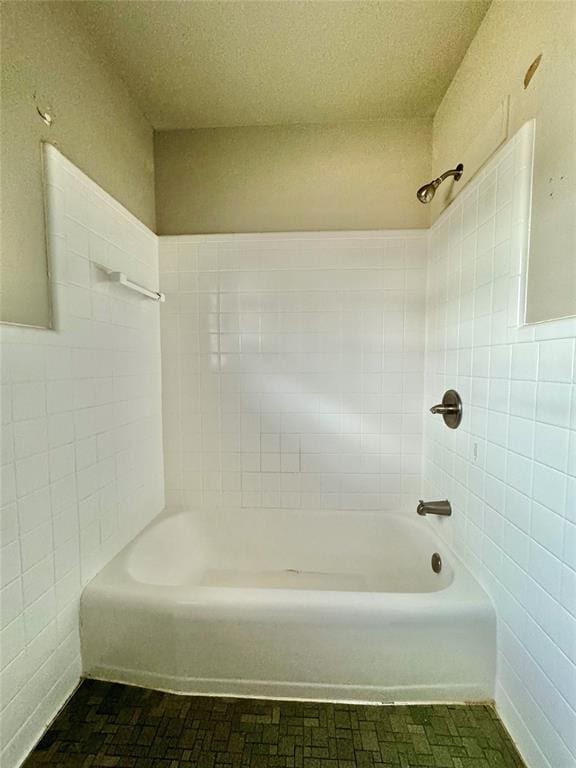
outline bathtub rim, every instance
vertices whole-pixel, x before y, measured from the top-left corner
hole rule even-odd
[[[240,605],[259,613],[263,608],[294,609],[312,612],[322,608],[329,612],[346,609],[348,615],[358,615],[383,609],[390,615],[405,615],[408,609],[424,614],[447,611],[451,613],[456,605],[465,613],[477,611],[483,603],[490,613],[495,609],[485,590],[449,545],[439,537],[428,521],[424,521],[422,530],[434,545],[435,550],[445,554],[451,571],[451,581],[440,589],[421,592],[318,590],[309,589],[305,590],[256,587],[236,587],[204,586],[187,584],[163,585],[139,582],[130,575],[125,563],[141,538],[168,518],[193,511],[194,507],[166,507],[123,548],[84,588],[81,600],[86,600],[97,594],[118,600],[129,594],[132,601],[143,606],[155,605],[173,611],[175,607],[207,611],[229,610]],[[318,510],[282,509],[286,513],[319,513],[327,515],[346,515],[391,516],[414,528],[419,528],[418,522],[401,513],[348,510]],[[215,507],[214,511],[236,511],[236,508]],[[274,513],[274,508],[258,508],[258,511]],[[202,513],[211,511],[202,507]]]
[[[447,544],[440,541],[432,530],[427,533],[453,563],[453,581],[439,591],[419,593],[321,591],[289,589],[197,587],[194,592],[189,584],[179,588],[131,583],[123,569],[125,554],[137,539],[132,542],[88,584],[82,595],[81,611],[85,633],[81,638],[84,677],[132,685],[186,695],[378,704],[483,701],[494,699],[496,619],[493,605],[485,591]],[[327,639],[346,633],[351,626],[370,645],[375,637],[387,637],[409,629],[414,636],[435,625],[437,641],[441,647],[444,628],[449,632],[456,618],[458,630],[474,638],[476,648],[463,678],[449,676],[445,680],[430,672],[418,673],[412,683],[406,684],[395,672],[373,684],[361,679],[363,675],[356,667],[363,668],[368,659],[365,648],[357,647],[358,659],[351,660],[350,681],[332,680],[321,672],[315,680],[291,679],[271,669],[260,678],[254,678],[240,661],[238,671],[221,677],[210,673],[202,660],[198,669],[175,674],[163,665],[125,664],[98,651],[90,627],[97,628],[99,611],[104,601],[110,609],[108,628],[114,633],[126,610],[144,617],[152,615],[157,626],[164,626],[167,639],[177,633],[182,621],[202,632],[226,632],[230,624],[240,624],[249,632],[263,632],[268,638],[278,632],[278,642],[301,625]],[[168,515],[187,511],[179,508],[165,511],[151,522],[151,527]],[[375,653],[382,654],[385,667],[387,653],[384,642]],[[132,627],[144,627],[139,618]],[[174,652],[183,652],[178,642]]]

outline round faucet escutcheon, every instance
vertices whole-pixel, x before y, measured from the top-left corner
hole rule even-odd
[[[430,407],[430,413],[442,415],[445,425],[452,429],[456,429],[460,424],[462,419],[462,400],[456,390],[450,389],[444,393],[441,403]]]

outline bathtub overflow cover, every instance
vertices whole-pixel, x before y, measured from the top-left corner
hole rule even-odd
[[[440,573],[442,569],[442,562],[440,554],[434,551],[431,558],[431,562],[432,570],[436,573]]]

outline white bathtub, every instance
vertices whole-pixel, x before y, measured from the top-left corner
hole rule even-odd
[[[93,579],[83,593],[81,608],[82,653],[85,676],[179,692],[352,701],[458,701],[492,699],[495,669],[495,617],[489,599],[465,568],[432,536],[426,521],[383,514],[235,509],[163,513]],[[439,551],[444,564],[440,575],[432,572],[431,555]]]

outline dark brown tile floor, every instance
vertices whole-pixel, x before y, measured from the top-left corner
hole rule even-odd
[[[523,763],[493,709],[485,705],[450,705],[370,706],[250,700],[182,696],[94,681],[84,681],[25,763],[25,768],[44,766],[115,766],[119,768],[213,768],[228,766],[235,768],[412,768],[423,766],[438,768],[520,768]]]

